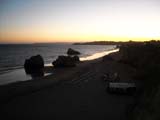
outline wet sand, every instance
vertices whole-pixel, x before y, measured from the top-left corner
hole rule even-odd
[[[61,120],[65,119],[70,120],[68,119],[81,120],[95,119],[101,120],[105,119],[106,120],[126,120],[126,111],[129,105],[133,103],[133,96],[117,95],[109,94],[106,90],[106,83],[102,79],[103,73],[108,73],[113,74],[114,72],[118,72],[120,76],[120,81],[132,81],[132,77],[134,69],[124,64],[117,62],[120,56],[117,52],[111,55],[113,60],[108,59],[108,56],[105,56],[104,59],[100,58],[95,60],[78,63],[77,67],[72,68],[54,69],[50,67],[46,68],[46,70],[54,72],[52,73],[54,74],[37,80],[31,81],[26,81],[12,84],[0,87],[1,108],[2,112],[1,112],[5,117],[5,118],[21,120],[38,119],[50,119]]]

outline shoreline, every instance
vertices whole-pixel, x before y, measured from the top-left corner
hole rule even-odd
[[[67,49],[69,48],[78,49],[76,50],[81,51],[84,53],[80,55],[80,58],[91,56],[96,53],[98,52],[102,52],[110,50],[115,48],[117,46],[113,45],[106,45],[101,48],[100,46],[96,46],[99,48],[95,49],[97,48],[91,46],[91,49],[90,49],[87,47],[82,46],[80,45],[79,47],[75,47],[74,45],[65,46],[62,44],[58,45],[59,49],[58,51],[55,49],[57,46],[53,44],[55,46],[47,46],[49,50],[50,51],[44,50],[46,49],[42,46],[37,47],[40,49],[42,49],[42,52],[40,53],[40,52],[36,50],[35,52],[34,50],[34,54],[29,54],[25,55],[16,53],[17,52],[13,50],[11,50],[15,52],[15,56],[13,53],[13,62],[9,61],[7,63],[7,59],[4,57],[3,56],[1,61],[0,62],[0,75],[1,73],[1,72],[6,71],[14,70],[16,68],[23,67],[25,59],[26,59],[37,54],[40,54],[42,55],[43,59],[44,58],[46,59],[44,60],[46,65],[48,64],[52,64],[50,63],[54,61],[52,60],[56,60],[56,58],[60,55],[67,55],[66,52]],[[6,53],[7,55],[5,56],[10,55],[10,53]],[[17,61],[21,61],[17,63],[15,60],[18,59]],[[54,50],[56,51],[52,53],[52,50]],[[20,57],[18,56],[22,56],[22,60]],[[30,46],[30,47],[34,47],[35,48],[34,46]]]
[[[36,91],[43,89],[47,87],[47,88],[54,85],[54,84],[59,83],[65,81],[64,79],[69,78],[71,77],[69,76],[73,76],[74,73],[76,73],[75,69],[77,70],[78,68],[77,66],[73,68],[59,68],[53,69],[50,65],[49,67],[45,67],[46,71],[50,72],[51,70],[53,73],[55,73],[48,76],[42,77],[36,80],[31,80],[19,81],[6,84],[2,85],[0,85],[0,98],[3,98],[0,101],[2,103],[7,101],[7,102],[11,100],[13,98],[17,96],[19,96],[29,94]],[[78,67],[81,64],[87,66],[85,65],[89,63],[87,62],[92,62],[96,60],[91,60],[93,61],[88,61],[79,63]],[[64,73],[65,73],[65,77],[64,75],[62,76],[59,74]]]
[[[43,89],[47,87],[47,88],[54,85],[54,84],[59,83],[66,81],[66,79],[71,79],[75,76],[78,75],[82,70],[87,71],[87,70],[92,64],[96,64],[101,62],[103,58],[112,54],[115,54],[115,52],[93,60],[80,61],[82,62],[78,63],[76,67],[66,68],[57,68],[55,69],[51,66],[49,66],[45,67],[45,71],[53,74],[39,78],[38,78],[34,80],[30,79],[32,80],[19,81],[6,84],[0,85],[0,96],[2,101],[7,101],[15,97],[16,96],[23,95],[37,91]],[[62,74],[64,75],[61,75]]]
[[[1,80],[0,86],[1,86],[14,83],[17,82],[23,81],[34,80],[31,76],[32,75],[27,75],[24,70],[24,67],[22,66],[18,67],[11,67],[11,69],[7,69],[6,71],[2,71],[2,73],[0,73],[0,77],[4,80],[2,82]],[[86,57],[82,57],[80,58],[80,62],[84,62],[93,60],[101,58],[104,56],[109,54],[113,52],[116,52],[120,49],[113,49],[109,50],[101,52],[96,53]],[[51,74],[53,74],[53,73],[52,68],[53,68],[54,68],[50,62],[49,64],[45,64],[45,69],[44,74],[45,72],[44,77],[45,77]],[[17,76],[18,78],[18,79],[16,78]],[[51,68],[48,67],[53,67]]]
[[[87,71],[88,68],[94,64],[103,64],[103,59],[104,59],[109,56],[112,56],[113,59],[117,60],[117,54],[120,52],[115,52],[111,53],[102,57],[92,60],[84,61],[80,61],[82,62],[78,63],[76,67],[70,68],[57,68],[55,69],[51,66],[49,66],[45,67],[45,71],[49,73],[53,73],[50,75],[35,79],[36,80],[31,80],[19,81],[7,84],[1,85],[0,86],[0,96],[1,98],[5,98],[6,95],[7,97],[11,98],[8,96],[15,96],[30,92],[36,91],[53,85],[54,84],[59,82],[63,82],[67,80],[65,79],[70,79],[74,76],[76,76],[80,72],[84,70],[85,71]],[[105,61],[109,61],[111,60],[107,60]],[[11,93],[10,95],[10,91],[12,91]],[[64,75],[61,75],[62,74]],[[31,88],[33,89],[30,89]]]
[[[73,67],[69,68],[71,67],[67,68],[53,68],[55,67],[50,64],[45,64],[44,72],[48,74],[48,73],[52,73],[51,74],[43,76],[44,77],[37,78],[39,79],[43,79],[49,76],[51,76],[57,74],[57,71],[63,71],[67,69],[73,69],[78,67],[79,66],[86,66],[84,65],[89,64],[102,60],[103,58],[104,57],[110,55],[110,54],[118,52],[118,49],[115,49],[113,50],[102,52],[102,54],[104,53],[106,54],[102,56],[97,58],[85,60],[80,61],[77,65],[78,66],[71,68]],[[4,73],[0,74],[1,75],[11,72],[18,70],[23,70],[24,72],[24,67],[18,67],[15,69],[11,69],[8,71],[4,71]],[[5,84],[0,85],[0,87],[2,86],[6,86],[12,84],[14,84],[27,81],[29,80],[33,80],[32,79],[28,79],[28,80],[21,81],[17,81]],[[86,57],[88,58],[88,57],[90,58],[91,56]],[[26,76],[28,76],[27,73]],[[96,52],[95,54],[97,54]]]

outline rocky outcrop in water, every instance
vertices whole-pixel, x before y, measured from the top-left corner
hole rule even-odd
[[[80,52],[75,50],[71,48],[69,48],[67,52],[68,55],[79,55],[80,53]]]
[[[79,62],[79,57],[77,56],[72,57],[70,56],[58,56],[58,58],[54,61],[52,63],[54,67],[72,67],[76,66],[76,63]]]
[[[37,56],[33,56],[30,58],[25,60],[24,67],[27,74],[42,73],[44,68],[44,61],[41,55],[35,55]]]

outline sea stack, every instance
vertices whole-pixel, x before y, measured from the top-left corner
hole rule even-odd
[[[80,53],[80,52],[75,50],[71,48],[69,48],[67,52],[68,55],[79,55]]]
[[[25,60],[24,67],[27,74],[31,74],[43,72],[44,66],[44,61],[41,55],[35,55],[37,56],[33,56],[30,58]]]
[[[54,67],[75,67],[77,62],[79,62],[79,57],[77,56],[72,57],[70,56],[58,56],[58,58],[54,61],[52,63]]]

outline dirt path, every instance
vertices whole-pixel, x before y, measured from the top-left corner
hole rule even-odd
[[[127,66],[118,63],[116,62],[108,61],[106,62],[100,62],[92,63],[86,68],[79,72],[79,74],[74,77],[70,80],[68,80],[58,85],[38,91],[34,93],[23,96],[17,97],[11,101],[3,107],[3,114],[7,118],[20,120],[39,119],[43,119],[62,120],[64,119],[69,120],[73,119],[74,120],[87,120],[91,119],[102,120],[126,120],[126,107],[133,102],[132,96],[128,96],[112,95],[107,93],[105,89],[105,83],[101,79],[102,74],[107,72],[111,73],[117,71],[122,77],[122,79],[129,80],[132,72]]]

